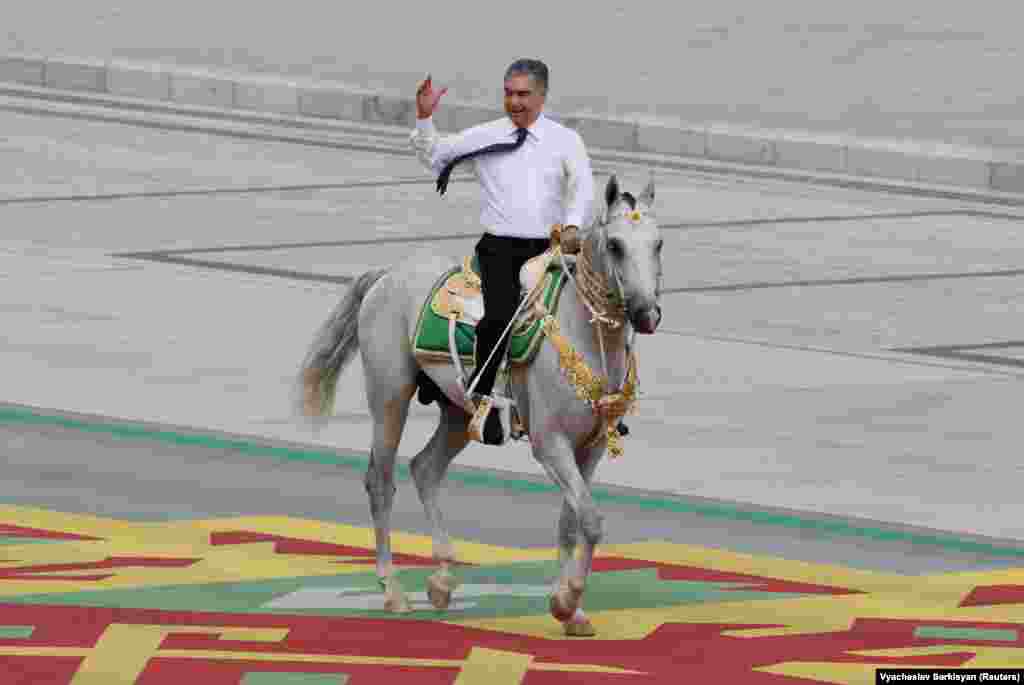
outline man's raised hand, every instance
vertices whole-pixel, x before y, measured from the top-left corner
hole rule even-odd
[[[417,101],[417,114],[418,118],[423,119],[431,117],[441,97],[447,92],[448,88],[444,87],[438,91],[434,91],[432,83],[432,78],[429,73],[426,78],[420,84],[417,90],[416,103]]]

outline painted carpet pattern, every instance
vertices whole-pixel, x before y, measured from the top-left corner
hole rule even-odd
[[[666,543],[603,546],[584,602],[599,637],[567,639],[547,612],[547,590],[556,570],[554,550],[524,550],[459,542],[461,586],[448,612],[435,611],[426,599],[424,580],[432,571],[429,537],[395,534],[396,561],[415,612],[399,617],[384,613],[374,574],[371,529],[281,517],[254,517],[143,523],[0,505],[0,682],[15,685],[155,685],[190,682],[218,685],[327,685],[376,683],[513,685],[711,682],[746,683],[873,683],[877,666],[1018,668],[1024,661],[1024,568],[903,576]]]

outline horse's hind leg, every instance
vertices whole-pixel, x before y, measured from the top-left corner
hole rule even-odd
[[[440,568],[427,580],[427,594],[435,608],[442,609],[449,607],[452,591],[458,586],[458,581],[451,571],[451,565],[455,563],[455,553],[444,524],[443,517],[437,501],[440,485],[452,460],[463,450],[469,441],[468,430],[469,416],[459,407],[449,404],[442,407],[439,424],[431,439],[421,452],[415,456],[409,466],[428,520],[431,526],[433,542],[433,556]]]
[[[379,581],[385,593],[385,609],[402,614],[410,610],[407,599],[395,576],[390,541],[392,508],[395,491],[395,459],[407,418],[410,401],[415,391],[415,370],[411,358],[400,349],[377,343],[376,349],[370,351],[364,345],[363,354],[368,403],[373,422],[373,436],[369,466],[365,475],[365,484],[375,528],[376,552],[376,569]]]

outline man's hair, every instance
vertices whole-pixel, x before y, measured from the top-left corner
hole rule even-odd
[[[535,84],[539,86],[543,94],[547,94],[549,79],[549,71],[547,66],[540,60],[523,58],[516,60],[507,69],[505,75],[506,80],[516,74],[525,74],[531,77]]]

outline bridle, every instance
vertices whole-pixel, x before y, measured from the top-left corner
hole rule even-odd
[[[604,419],[604,429],[612,457],[622,455],[621,439],[617,429],[618,421],[624,414],[633,410],[637,396],[635,340],[637,333],[634,325],[625,347],[626,371],[616,390],[609,389],[607,354],[604,342],[604,327],[615,329],[629,322],[621,276],[618,268],[607,256],[607,227],[611,219],[607,210],[595,227],[602,232],[597,241],[599,251],[606,256],[603,260],[604,274],[594,269],[591,240],[584,240],[576,260],[578,278],[574,277],[560,244],[560,235],[553,235],[554,250],[561,262],[563,271],[571,281],[580,300],[591,313],[590,323],[595,326],[599,345],[603,376],[596,376],[569,340],[560,334],[557,321],[548,313],[543,318],[543,328],[547,336],[559,352],[559,364],[579,398],[589,403],[596,413]],[[600,422],[585,443],[592,446],[600,439],[601,427]],[[635,223],[643,219],[643,213],[634,209],[627,213],[627,218]],[[661,275],[659,270],[658,293]]]

